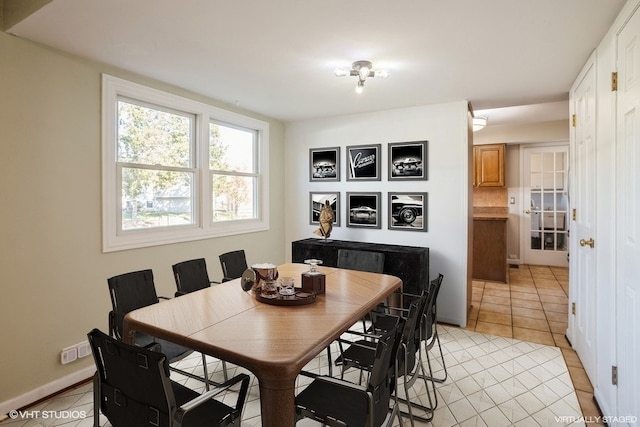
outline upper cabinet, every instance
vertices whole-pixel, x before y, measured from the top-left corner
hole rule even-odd
[[[504,164],[505,144],[490,144],[486,145],[478,145],[473,147],[474,151],[473,173],[474,179],[474,187],[504,187],[505,183],[505,169]]]

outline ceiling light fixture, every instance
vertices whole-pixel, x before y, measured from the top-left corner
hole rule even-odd
[[[478,117],[473,117],[473,132],[479,131],[485,127],[487,123],[487,117],[483,116],[476,116]]]
[[[337,77],[353,76],[357,76],[358,80],[355,89],[358,94],[362,93],[366,79],[370,77],[387,78],[390,74],[388,70],[373,70],[372,62],[363,60],[353,62],[351,69],[336,68],[334,72]]]

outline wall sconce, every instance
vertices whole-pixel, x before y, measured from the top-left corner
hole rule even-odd
[[[371,61],[361,60],[353,63],[351,69],[336,68],[334,72],[337,77],[353,76],[357,76],[358,79],[355,90],[358,94],[362,93],[366,79],[370,77],[385,78],[389,77],[390,74],[388,70],[373,70]]]

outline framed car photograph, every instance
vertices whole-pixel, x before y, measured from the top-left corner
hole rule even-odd
[[[427,232],[428,202],[428,193],[424,192],[388,192],[389,225],[388,228],[392,230]]]
[[[328,201],[330,206],[334,213],[334,217],[333,226],[335,227],[340,226],[340,192],[310,192],[310,224],[315,225],[319,225],[321,211],[326,202]]]
[[[377,229],[381,228],[381,192],[347,192],[347,227],[356,227]]]
[[[380,172],[381,168],[381,144],[369,145],[347,146],[347,181],[372,181],[381,180]]]
[[[416,141],[414,142],[408,142],[390,143],[388,146],[388,180],[427,180],[427,145],[428,141]]]
[[[340,147],[333,147],[329,148],[324,148],[310,149],[309,154],[309,170],[310,181],[340,181]]]

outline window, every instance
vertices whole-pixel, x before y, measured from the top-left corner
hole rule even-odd
[[[268,123],[109,76],[103,75],[103,248],[104,252],[264,230],[268,229]]]

